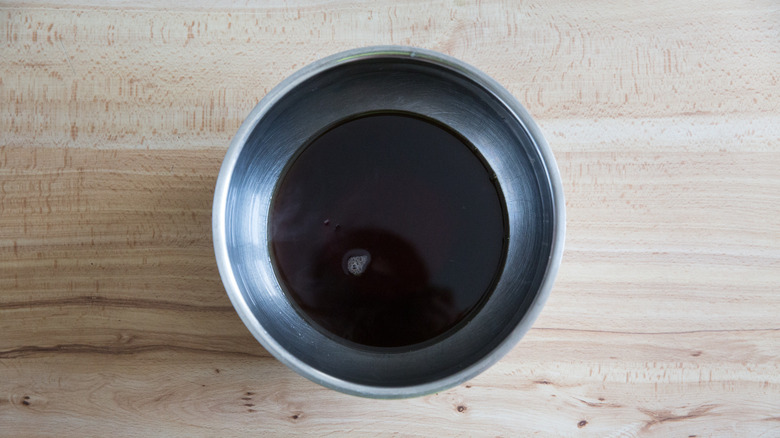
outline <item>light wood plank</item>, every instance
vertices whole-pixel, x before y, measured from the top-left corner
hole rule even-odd
[[[398,401],[363,400],[326,390],[296,375],[272,358],[230,353],[161,348],[138,351],[76,351],[64,349],[54,357],[48,352],[19,352],[9,361],[7,353],[0,356],[13,371],[15,379],[6,383],[8,398],[0,407],[0,421],[25,435],[38,433],[42,424],[55,430],[84,435],[147,434],[173,436],[256,433],[360,435],[378,433],[382,435],[499,435],[586,436],[741,435],[748,431],[765,432],[767,437],[780,430],[778,390],[780,383],[776,349],[779,332],[707,332],[652,335],[533,329],[518,348],[492,369],[463,386],[428,397]]]
[[[777,48],[778,5],[768,2],[658,2],[645,6],[621,6],[609,1],[574,4],[570,2],[433,2],[422,5],[415,1],[373,3],[347,2],[277,5],[262,8],[207,10],[209,3],[193,3],[191,8],[163,9],[126,1],[126,10],[64,4],[54,8],[26,8],[24,4],[3,8],[0,24],[1,75],[0,98],[9,105],[0,117],[0,130],[6,133],[5,145],[33,145],[102,148],[194,148],[226,144],[251,108],[278,82],[296,69],[323,56],[357,46],[377,44],[408,44],[439,50],[476,65],[508,87],[537,118],[634,118],[738,113],[764,117],[776,115],[780,97],[776,67],[780,59]]]

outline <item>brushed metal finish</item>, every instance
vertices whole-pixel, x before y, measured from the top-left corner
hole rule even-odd
[[[320,384],[354,395],[384,398],[410,397],[440,391],[468,380],[496,362],[516,344],[537,317],[550,292],[562,256],[565,227],[564,199],[556,162],[539,129],[521,105],[500,84],[465,63],[435,52],[415,48],[390,46],[357,49],[327,57],[300,70],[273,89],[250,113],[231,143],[219,174],[213,204],[213,237],[217,263],[227,292],[242,321],[269,352],[295,371]],[[269,209],[277,182],[288,161],[315,135],[341,119],[368,112],[390,110],[421,114],[452,127],[471,142],[492,169],[503,191],[508,215],[509,238],[505,266],[495,289],[480,311],[452,335],[424,347],[384,349],[351,347],[330,338],[312,327],[294,310],[273,271],[268,239]]]

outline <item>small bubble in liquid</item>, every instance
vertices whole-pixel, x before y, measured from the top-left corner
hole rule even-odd
[[[371,261],[371,256],[369,252],[363,249],[353,249],[345,253],[342,262],[342,267],[345,273],[349,275],[358,276],[362,275],[367,269]]]

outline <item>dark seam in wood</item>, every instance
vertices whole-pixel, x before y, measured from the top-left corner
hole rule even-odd
[[[645,431],[652,427],[653,425],[668,422],[673,422],[697,418],[703,416],[717,406],[712,404],[700,406],[692,410],[688,414],[682,415],[674,415],[667,411],[655,411],[639,408],[639,411],[651,417],[652,419],[646,423],[642,430]]]
[[[743,329],[724,329],[720,330],[716,329],[709,329],[685,331],[655,332],[636,332],[624,331],[602,330],[575,329],[569,328],[535,327],[531,327],[531,331],[564,331],[586,333],[605,333],[627,335],[679,335],[686,334],[709,333],[729,333],[752,332],[775,331],[780,331],[780,328]]]
[[[598,402],[600,403],[586,401],[577,397],[572,397],[575,399],[589,407],[596,407],[621,408],[624,406],[619,404],[614,403],[610,403]]]
[[[64,306],[82,306],[80,305],[115,307],[122,308],[142,308],[147,309],[170,310],[205,312],[220,312],[233,311],[233,306],[205,306],[167,301],[143,299],[113,298],[98,296],[81,296],[70,298],[16,302],[0,303],[0,310],[26,308]]]
[[[244,352],[206,349],[159,344],[139,346],[100,346],[81,344],[62,344],[47,347],[41,346],[24,346],[8,350],[0,351],[0,359],[10,359],[23,357],[41,353],[89,353],[123,355],[134,354],[158,351],[170,351],[203,353],[227,355],[236,355],[257,358],[266,358],[269,356]]]

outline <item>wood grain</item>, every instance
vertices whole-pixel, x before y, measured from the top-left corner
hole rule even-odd
[[[780,153],[780,6],[768,1],[658,2],[646,5],[607,2],[444,2],[270,1],[258,7],[235,1],[197,2],[169,9],[147,1],[100,2],[87,0],[64,3],[40,1],[0,3],[0,435],[226,436],[251,434],[585,436],[780,436]],[[517,96],[541,125],[557,157],[567,196],[568,230],[564,260],[553,294],[534,328],[505,359],[467,384],[433,396],[401,401],[366,401],[324,389],[294,374],[265,352],[242,325],[225,295],[214,261],[210,231],[212,191],[225,149],[244,117],[266,92],[294,70],[327,54],[358,46],[389,43],[421,46],[457,56],[490,74]]]

